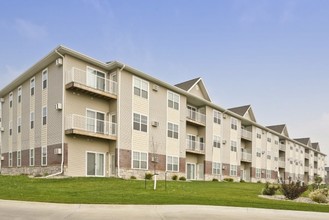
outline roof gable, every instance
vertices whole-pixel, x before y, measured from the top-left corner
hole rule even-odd
[[[311,147],[311,143],[310,138],[296,138],[298,139],[293,139],[296,141],[308,146]]]
[[[266,127],[274,131],[287,137],[289,137],[288,130],[287,131],[287,126],[284,124],[280,124],[282,125],[278,125],[268,126]]]
[[[245,105],[247,106],[242,106],[228,109],[228,110],[233,112],[245,118],[254,122],[256,122],[256,121],[253,111],[251,107],[251,105]]]
[[[192,94],[204,99],[208,101],[211,101],[209,95],[207,91],[204,83],[202,79],[202,78],[199,77],[182,83],[176,84],[175,86],[184,90]]]
[[[316,151],[320,151],[320,148],[319,143],[311,143],[313,149],[318,150]]]

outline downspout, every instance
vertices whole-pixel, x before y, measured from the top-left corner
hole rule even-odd
[[[62,112],[62,137],[61,150],[62,148],[61,168],[60,172],[56,173],[46,176],[46,178],[56,176],[64,173],[64,146],[65,148],[64,139],[64,126],[65,106],[65,99],[64,101],[65,95],[64,97],[65,89],[65,85],[64,87],[65,81],[64,64],[64,56],[58,52],[57,48],[55,51],[55,53],[57,53],[63,59],[63,63],[62,68],[63,68],[62,75],[62,81],[63,79],[62,87],[63,85],[62,92]]]
[[[118,88],[117,95],[118,99],[117,103],[118,101],[117,110],[118,108],[117,121],[117,159],[117,175],[120,179],[121,178],[120,169],[120,144],[121,140],[120,131],[120,120],[121,114],[120,109],[121,111],[121,104],[120,106],[121,101],[120,92],[121,87],[120,86],[116,87]],[[125,67],[126,66],[124,63],[123,65],[119,71],[118,78],[118,84],[121,83],[121,72]]]
[[[2,172],[2,140],[3,142],[2,137],[2,133],[4,132],[0,131],[0,175]],[[3,122],[2,111],[3,111],[2,108],[3,104],[0,100],[0,129],[2,126],[2,120]]]

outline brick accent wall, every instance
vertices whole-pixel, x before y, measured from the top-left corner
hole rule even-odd
[[[156,154],[155,156],[157,159],[157,163],[152,162],[153,153],[149,153],[148,156],[149,170],[151,170],[164,171],[162,172],[166,171],[166,156],[164,155]]]
[[[226,169],[222,169],[222,171],[223,176],[229,176],[230,174],[230,164],[227,164],[223,163],[222,166],[222,168],[226,167],[224,168]]]
[[[212,162],[210,161],[205,161],[204,164],[205,162],[204,166],[205,170],[205,175],[211,175],[212,173]]]
[[[256,168],[252,167],[251,168],[251,178],[256,178]]]
[[[130,169],[131,167],[131,150],[120,149],[120,168],[126,168]],[[119,159],[117,158],[116,158],[117,160]],[[117,153],[116,155],[118,155]]]
[[[179,172],[184,173],[186,172],[186,159],[181,157],[179,159]]]

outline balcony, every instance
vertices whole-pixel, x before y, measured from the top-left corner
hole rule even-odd
[[[193,124],[205,126],[206,122],[206,115],[190,109],[187,109],[187,113],[186,117],[188,122],[195,123]]]
[[[74,134],[93,137],[110,140],[116,140],[117,131],[117,127],[115,123],[113,123],[106,121],[100,120],[93,118],[89,118],[84,116],[73,114],[72,115],[66,116],[65,125],[65,134]]]
[[[241,138],[248,140],[252,141],[250,140],[252,140],[252,132],[249,131],[245,129],[241,129]]]
[[[278,164],[279,168],[285,168],[285,158],[283,157],[279,157],[279,161]]]
[[[204,154],[205,152],[204,143],[196,141],[190,140],[191,139],[186,139],[186,151],[200,154]]]
[[[304,170],[304,172],[309,172],[309,167],[305,165]]]
[[[252,154],[250,153],[245,152],[241,152],[241,161],[246,162],[252,162]]]
[[[279,147],[280,152],[281,151],[285,151],[286,149],[286,145],[285,144],[281,144],[280,142]]]
[[[305,153],[305,159],[309,159],[309,153]]]
[[[107,99],[116,99],[117,97],[117,82],[112,81],[100,76],[96,75],[92,73],[87,73],[86,71],[75,68],[72,68],[72,70],[67,72],[66,77],[66,89],[70,89],[75,90],[89,94]]]

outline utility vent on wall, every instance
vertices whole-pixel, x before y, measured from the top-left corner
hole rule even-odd
[[[62,149],[60,148],[55,148],[54,150],[54,154],[58,155],[62,154]]]
[[[159,87],[158,85],[153,85],[153,88],[151,88],[155,91],[158,91]]]
[[[159,122],[155,121],[152,121],[151,125],[154,127],[158,127],[159,126]]]
[[[63,62],[62,58],[58,58],[57,60],[56,58],[56,66],[60,66],[64,63]]]
[[[55,106],[55,109],[58,110],[62,110],[62,104],[61,103],[57,103]]]

